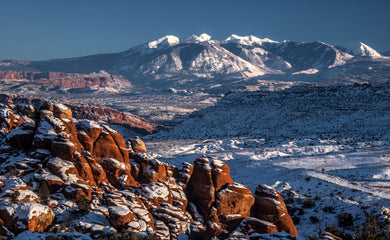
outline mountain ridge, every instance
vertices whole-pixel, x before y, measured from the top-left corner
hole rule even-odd
[[[156,40],[135,46],[123,52],[92,55],[73,58],[56,59],[41,61],[0,61],[0,71],[44,71],[87,74],[103,70],[113,75],[121,75],[139,88],[167,85],[180,85],[177,79],[185,80],[184,82],[203,79],[219,79],[223,82],[228,83],[234,79],[242,80],[271,75],[273,77],[289,80],[294,79],[293,75],[306,76],[319,79],[332,75],[340,75],[349,71],[348,64],[361,61],[366,62],[381,60],[386,67],[382,78],[387,76],[387,72],[390,68],[390,58],[384,56],[364,43],[359,43],[351,48],[336,46],[318,41],[309,43],[288,41],[278,42],[265,38],[261,39],[252,35],[248,36],[239,36],[234,34],[222,41],[214,40],[206,33],[199,36],[193,35],[182,43],[178,37],[171,35],[164,36]],[[372,72],[368,71],[363,74],[366,79]],[[360,73],[353,78],[360,80],[362,73]]]

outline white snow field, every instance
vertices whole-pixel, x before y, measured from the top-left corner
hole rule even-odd
[[[173,128],[145,137],[148,152],[158,159],[177,166],[184,162],[192,163],[196,158],[205,155],[217,158],[229,164],[232,180],[248,186],[253,192],[258,184],[267,184],[281,191],[301,237],[317,236],[327,228],[338,226],[337,214],[350,213],[354,219],[354,228],[365,221],[367,213],[389,217],[390,211],[390,146],[390,109],[389,86],[357,85],[356,86],[310,87],[301,87],[272,92],[234,92],[227,95],[214,106],[195,112],[186,120]],[[353,227],[344,230],[353,233]]]

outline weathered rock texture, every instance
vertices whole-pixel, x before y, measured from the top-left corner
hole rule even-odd
[[[68,106],[74,118],[79,119],[83,119],[112,124],[119,124],[141,134],[146,134],[154,132],[158,125],[149,122],[146,120],[133,114],[121,112],[115,109],[97,104],[85,104],[67,101],[67,102],[62,103]],[[53,112],[53,109],[49,109],[51,112],[37,111],[40,107],[45,106],[42,108],[48,108],[48,102],[42,99],[26,97],[19,97],[12,95],[2,93],[4,94],[0,94],[0,103],[4,104],[2,108],[8,107],[8,109],[18,113],[18,115],[10,116],[8,118],[15,117],[11,120],[15,121],[19,120],[17,116],[21,115],[26,121],[26,117],[29,120],[44,116]],[[0,114],[4,114],[13,115],[6,111],[1,110]],[[12,126],[8,126],[8,128],[12,128]],[[0,121],[1,126],[3,125]]]
[[[254,197],[247,187],[233,181],[230,176],[230,170],[227,164],[215,158],[202,157],[195,160],[194,165],[185,162],[178,168],[150,157],[146,152],[145,144],[137,137],[125,141],[120,134],[106,125],[89,120],[75,121],[70,108],[60,103],[43,102],[38,108],[33,104],[19,105],[17,114],[6,106],[2,106],[4,114],[0,115],[0,122],[4,123],[1,137],[0,166],[0,226],[16,234],[27,230],[39,232],[56,229],[63,231],[78,231],[85,234],[97,234],[102,231],[115,232],[132,232],[153,234],[162,239],[177,239],[182,234],[190,235],[193,239],[243,235],[248,237],[256,233],[269,233],[284,231],[296,236],[298,235],[279,193],[267,187],[259,186]]]

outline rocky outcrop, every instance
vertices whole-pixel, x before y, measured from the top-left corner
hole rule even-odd
[[[202,157],[195,160],[194,165],[183,163],[180,167],[176,167],[147,155],[145,145],[138,137],[126,142],[120,134],[106,125],[87,120],[75,121],[70,109],[64,104],[45,102],[38,107],[31,105],[19,106],[20,119],[26,120],[5,129],[1,136],[0,169],[0,231],[10,231],[17,234],[26,230],[42,232],[48,229],[65,232],[77,231],[84,234],[99,234],[103,231],[114,232],[134,232],[142,234],[152,234],[163,239],[178,239],[183,234],[188,235],[195,239],[244,235],[248,237],[255,233],[268,234],[278,231],[285,231],[297,236],[281,198],[274,190],[259,186],[254,197],[247,187],[233,181],[227,164],[215,158]],[[4,122],[10,122],[6,119],[13,114],[8,114],[0,118]]]
[[[102,88],[114,87],[119,83],[125,87],[131,87],[131,84],[126,80],[120,76],[115,75],[115,76],[108,74],[107,72],[101,71],[97,73],[85,74],[68,73],[60,72],[6,72],[0,71],[0,80],[28,80],[36,84],[48,85],[52,86],[72,88],[72,89],[85,88],[99,89]]]
[[[144,119],[135,115],[128,113],[119,111],[115,109],[97,104],[85,104],[68,101],[63,102],[72,112],[73,117],[77,119],[84,119],[96,121],[104,123],[115,124],[123,126],[141,134],[148,134],[154,132],[158,128],[156,124],[151,123]],[[41,115],[41,119],[46,114],[50,113],[42,111],[38,112],[39,108],[47,102],[43,99],[26,97],[19,97],[12,95],[2,93],[4,94],[0,94],[0,103],[12,108],[10,109],[23,116],[25,121],[27,116],[30,122]],[[49,106],[44,106],[43,109],[47,108]],[[52,112],[53,112],[53,109],[48,109]]]
[[[132,151],[135,153],[146,153],[147,151],[144,143],[137,135],[136,137],[130,138],[127,140],[127,144],[130,149],[131,146]]]
[[[194,203],[197,208],[204,219],[208,229],[214,234],[219,235],[230,231],[237,227],[241,220],[250,216],[250,210],[254,202],[254,199],[249,189],[241,184],[235,183],[230,177],[230,171],[228,165],[217,159],[212,159],[210,160],[206,157],[195,159],[193,172],[189,181],[186,189],[189,200]]]
[[[47,206],[37,203],[19,203],[17,204],[9,204],[0,206],[0,217],[4,222],[4,226],[10,230],[15,233],[19,233],[26,230],[38,232],[44,232],[48,226],[50,226],[53,221],[55,216],[53,211]]]
[[[255,198],[255,202],[251,210],[251,216],[270,222],[277,226],[278,231],[283,231],[298,237],[298,234],[295,226],[290,216],[287,211],[287,209],[282,197],[279,192],[272,188],[268,186],[264,185],[258,185],[254,194]]]
[[[10,130],[15,128],[24,122],[24,120],[18,115],[14,113],[14,111],[9,108],[7,107],[9,106],[1,106],[0,104],[0,133],[10,131]]]

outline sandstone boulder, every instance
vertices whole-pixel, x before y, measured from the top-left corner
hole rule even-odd
[[[137,136],[135,137],[129,138],[127,141],[127,146],[132,148],[133,152],[140,153],[146,153],[147,151],[144,142]]]
[[[200,213],[205,219],[206,221],[210,220],[208,218],[210,209],[215,200],[215,189],[212,177],[212,170],[209,164],[208,158],[204,156],[204,157],[196,159],[194,162],[194,169],[186,189],[186,193],[189,201],[195,203]]]
[[[277,227],[278,231],[283,231],[295,236],[298,237],[298,234],[295,226],[289,214],[288,213],[282,197],[279,192],[272,188],[266,185],[258,185],[254,194],[255,202],[251,210],[251,216],[269,222],[273,223]]]
[[[0,218],[3,219],[5,227],[15,233],[19,233],[26,230],[38,232],[44,232],[47,227],[51,225],[53,221],[55,216],[53,211],[48,207],[38,203],[21,203],[17,204],[2,204],[0,207]]]
[[[7,132],[23,123],[24,121],[19,115],[15,114],[13,110],[12,110],[6,106],[2,105],[0,105],[0,133],[5,132]]]

